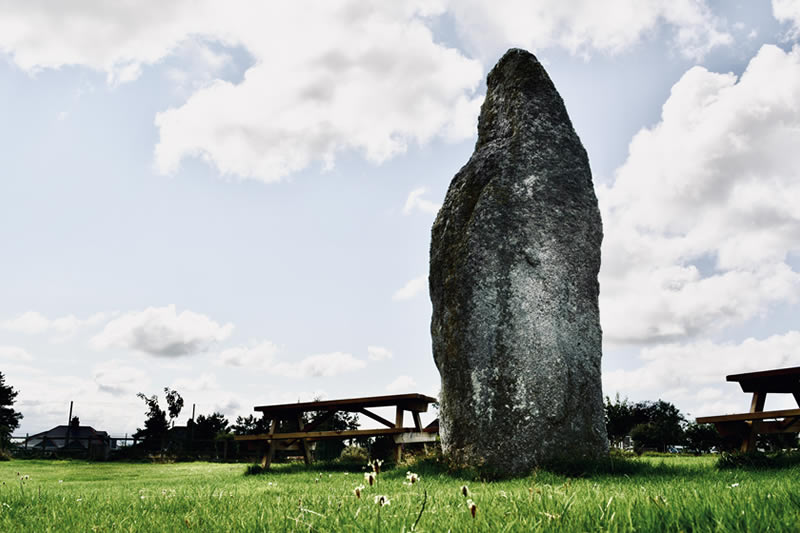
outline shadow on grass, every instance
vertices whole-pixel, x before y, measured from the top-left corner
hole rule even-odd
[[[251,464],[246,469],[244,475],[281,474],[288,474],[306,472],[341,472],[360,473],[366,471],[366,465],[361,463],[343,462],[335,461],[316,461],[312,465],[308,466],[301,462],[279,463],[275,463],[269,468],[263,468],[258,464]],[[394,467],[387,464],[385,470],[390,470]]]
[[[417,458],[410,463],[398,465],[387,464],[383,467],[382,475],[388,478],[404,478],[407,471],[412,471],[424,477],[445,477],[462,482],[489,481],[535,477],[540,482],[561,482],[570,478],[623,478],[646,477],[650,479],[659,478],[663,480],[684,479],[707,473],[713,469],[711,464],[672,463],[668,460],[659,461],[640,458],[612,457],[600,460],[564,460],[543,465],[523,475],[513,477],[499,476],[485,469],[454,465],[436,454]],[[276,475],[306,472],[339,472],[364,473],[368,468],[365,464],[349,462],[329,461],[331,462],[316,462],[310,467],[300,462],[292,463],[273,464],[270,469],[264,469],[258,464],[247,466],[244,476],[268,474]]]

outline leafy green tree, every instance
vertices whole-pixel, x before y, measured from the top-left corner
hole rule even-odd
[[[314,427],[314,431],[321,431],[334,430],[336,431],[353,430],[358,429],[358,414],[350,412],[336,411],[335,414],[323,422]],[[316,446],[315,457],[321,460],[329,460],[338,458],[345,446],[344,440],[336,439],[318,441]],[[321,411],[317,412],[308,412],[304,418],[304,424],[307,425],[320,418],[327,415],[328,411]],[[368,445],[368,442],[362,442],[361,445]],[[313,401],[319,401],[322,399],[318,397]]]
[[[669,444],[682,444],[684,440],[684,432],[685,418],[676,406],[660,399],[655,402],[640,402],[634,405],[633,410],[637,423],[631,430],[631,435],[637,448],[646,447],[655,447],[662,451],[666,451]]]
[[[194,438],[197,440],[212,440],[222,433],[226,433],[229,425],[229,422],[223,414],[215,411],[212,415],[199,415],[194,425]]]
[[[246,417],[238,416],[234,424],[230,428],[235,435],[253,435],[257,434],[268,433],[269,429],[269,420],[263,417],[258,417],[258,418],[251,414]]]
[[[168,408],[168,413],[170,425],[174,427],[174,421],[179,415],[184,405],[184,400],[177,391],[165,387],[164,390]]]
[[[786,449],[794,449],[798,447],[798,433],[773,433],[771,434],[759,434],[756,440],[758,448],[762,448],[771,451],[778,451]]]
[[[617,394],[613,403],[607,395],[605,399],[605,418],[609,441],[613,445],[617,445],[623,441],[624,437],[628,436],[635,425],[643,420],[638,420],[634,409],[634,405],[629,402],[627,398],[621,400],[619,394]]]
[[[0,371],[0,449],[7,449],[12,432],[19,427],[19,421],[23,418],[22,414],[13,410],[12,408],[18,394],[11,386],[5,383],[5,376]]]
[[[622,441],[624,437],[629,435],[634,439],[636,448],[650,447],[657,448],[665,451],[669,444],[683,444],[685,418],[673,404],[660,399],[654,402],[648,401],[639,402],[634,404],[616,395],[614,402],[607,396],[605,402],[605,413],[606,425],[610,442],[616,444]]]
[[[163,448],[169,425],[166,412],[160,408],[157,395],[153,395],[149,397],[140,392],[136,396],[145,402],[147,409],[144,428],[138,428],[134,434],[134,438],[141,439],[145,447],[151,450],[159,450]]]
[[[686,425],[684,432],[686,444],[689,450],[695,453],[708,453],[713,448],[723,449],[726,440],[721,436],[713,424],[699,424],[695,422],[691,422]]]

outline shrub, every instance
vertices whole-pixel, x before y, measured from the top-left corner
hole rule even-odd
[[[395,444],[392,438],[388,436],[380,436],[375,438],[374,442],[371,445],[369,451],[369,455],[371,459],[379,459],[389,463],[389,462],[394,463],[394,456]]]
[[[247,467],[245,471],[245,475],[255,475],[264,474],[270,470],[264,468],[259,464],[252,464]]]
[[[369,454],[366,448],[358,446],[346,446],[341,452],[339,456],[339,461],[345,463],[349,463],[366,464],[369,459]]]
[[[757,469],[788,468],[800,465],[800,453],[794,452],[780,452],[768,454],[760,451],[746,452],[748,453],[734,452],[722,452],[715,466],[719,469],[733,469],[742,468]]]

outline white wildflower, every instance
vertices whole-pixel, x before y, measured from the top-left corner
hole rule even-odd
[[[376,495],[374,498],[374,502],[382,507],[382,506],[391,504],[390,503],[390,501],[387,496],[383,495]]]
[[[473,519],[476,517],[477,507],[473,500],[471,499],[467,499],[466,503],[469,510]]]
[[[374,460],[368,463],[376,474],[380,473],[381,469],[381,465],[383,464],[383,460],[377,459]]]
[[[418,481],[419,481],[420,477],[415,473],[408,471],[406,475],[406,479],[408,482],[408,484],[412,484],[412,485]]]

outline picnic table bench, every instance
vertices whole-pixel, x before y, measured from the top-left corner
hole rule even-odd
[[[399,462],[403,444],[435,442],[437,437],[437,430],[426,430],[421,424],[420,413],[427,411],[429,405],[437,399],[420,394],[393,395],[258,406],[254,407],[255,411],[260,412],[270,423],[270,432],[265,434],[235,436],[236,441],[262,441],[264,445],[261,466],[268,469],[277,449],[298,449],[302,451],[306,465],[312,463],[311,444],[315,441],[329,439],[343,439],[363,437],[391,436],[395,443],[395,459]],[[320,425],[329,420],[339,411],[359,413],[380,423],[387,427],[381,428],[349,430],[316,430]],[[376,407],[394,407],[396,419],[392,422],[368,409]],[[285,421],[297,424],[298,431],[278,432],[280,421]],[[404,427],[404,411],[410,411],[414,427]],[[304,424],[305,413],[317,413],[316,419]]]
[[[753,394],[749,413],[701,417],[696,418],[698,423],[713,423],[722,436],[741,437],[740,451],[747,452],[755,449],[755,441],[757,434],[776,433],[793,433],[800,432],[800,409],[791,409],[764,411],[765,400],[768,393],[791,393],[800,407],[800,366],[780,369],[730,375],[725,378],[730,382],[738,382],[744,392]]]

